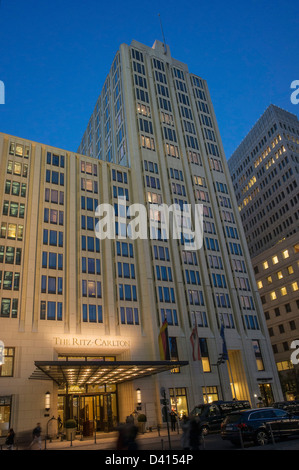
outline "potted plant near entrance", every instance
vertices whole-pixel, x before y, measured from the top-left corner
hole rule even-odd
[[[138,426],[138,431],[142,433],[146,432],[145,431],[145,424],[147,420],[146,415],[144,414],[139,414],[137,418]]]
[[[73,440],[75,439],[76,431],[76,426],[77,428],[76,421],[73,419],[69,419],[65,422],[66,434],[66,438],[68,441]]]

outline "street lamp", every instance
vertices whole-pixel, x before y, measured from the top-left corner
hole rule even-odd
[[[51,397],[50,392],[46,392],[45,397],[45,410],[48,411],[49,411],[51,406],[50,407],[51,403]]]
[[[142,399],[141,391],[140,388],[137,388],[136,390],[137,404],[139,409],[141,409]]]

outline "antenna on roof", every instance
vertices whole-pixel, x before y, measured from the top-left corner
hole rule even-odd
[[[166,42],[165,39],[163,30],[161,18],[159,13],[158,15],[159,17],[161,30],[164,44],[163,43],[164,49],[164,53],[167,54]]]

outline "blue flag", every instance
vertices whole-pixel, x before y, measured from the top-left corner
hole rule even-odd
[[[221,337],[223,342],[222,359],[224,360],[228,360],[228,353],[225,339],[224,330],[224,325],[223,323],[221,324],[220,335]]]

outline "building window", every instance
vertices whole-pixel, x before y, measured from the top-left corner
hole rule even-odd
[[[211,372],[211,368],[210,364],[208,348],[207,344],[207,340],[204,338],[199,338],[200,350],[202,363],[203,371],[206,372]]]
[[[0,377],[13,377],[14,365],[15,349],[13,348],[7,347],[5,348],[4,349],[4,362],[0,367]],[[1,396],[0,398],[0,403],[1,401]],[[1,407],[1,402],[0,405]],[[1,412],[0,415],[1,417]]]
[[[278,258],[275,254],[274,258],[273,256],[272,259],[273,264],[277,264],[278,262]]]
[[[287,259],[289,256],[289,251],[288,250],[284,250],[282,253],[284,259]]]
[[[87,304],[83,304],[82,308],[83,318],[83,322],[98,323],[103,323],[103,321],[102,306],[100,305]]]
[[[298,289],[298,282],[297,281],[293,283],[292,282],[292,287],[293,291],[297,291]]]
[[[287,291],[286,287],[283,287],[280,289],[281,293],[282,296],[287,295]]]
[[[268,269],[269,266],[267,261],[266,261],[264,262],[263,263],[263,267],[265,270]]]
[[[205,404],[210,403],[211,403],[214,401],[218,401],[219,399],[217,388],[216,386],[210,386],[206,387],[202,387],[202,390],[204,402]]]
[[[138,308],[128,307],[120,307],[120,318],[121,324],[134,325],[139,325],[139,317]]]
[[[171,405],[171,409],[174,410],[180,419],[184,416],[188,416],[189,411],[188,410],[188,404],[187,399],[186,388],[170,388],[169,391]]]
[[[277,299],[277,296],[275,291],[274,291],[270,293],[270,297],[272,301]]]

